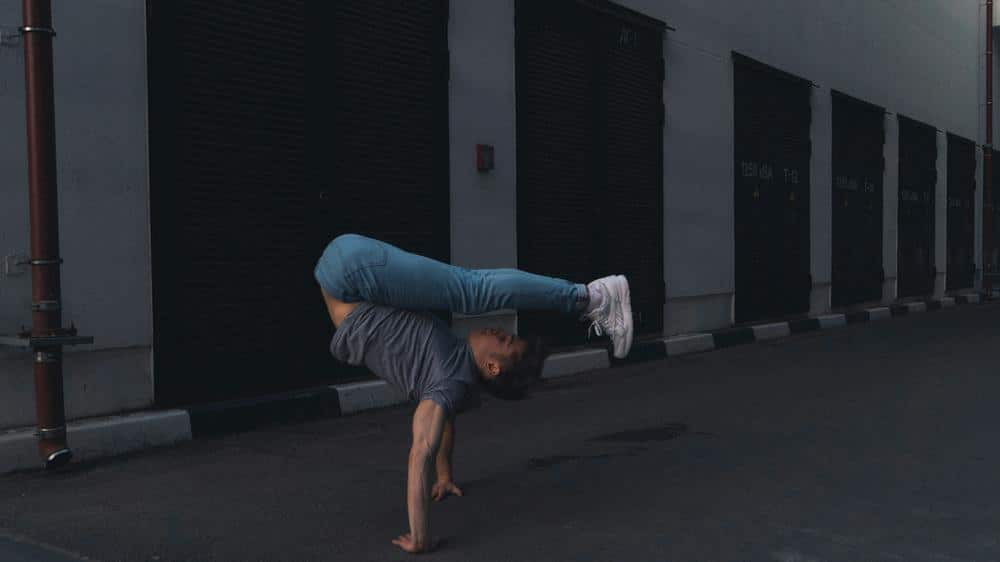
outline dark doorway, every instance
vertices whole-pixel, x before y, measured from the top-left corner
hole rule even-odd
[[[216,1],[148,0],[151,194],[156,403],[172,406],[251,396],[340,380],[358,373],[335,363],[326,349],[332,330],[311,272],[328,240],[343,232],[360,232],[439,259],[448,260],[447,3],[439,0],[396,2],[350,0],[306,5],[305,0]]]
[[[947,275],[946,290],[954,291],[973,287],[976,268],[976,261],[974,253],[975,235],[976,150],[975,142],[949,133],[947,139]]]
[[[935,127],[899,115],[899,201],[898,224],[898,296],[904,298],[929,295],[933,292],[936,274],[934,244],[935,217],[934,212],[934,197],[937,180],[937,133]]]
[[[811,83],[734,52],[735,154],[735,194],[736,322],[741,323],[804,313],[808,312],[812,282],[810,272],[810,221],[809,217],[810,163]]]
[[[832,167],[833,173],[832,214],[832,305],[836,308],[864,302],[877,301],[882,298],[883,266],[883,241],[884,109],[835,91],[832,95]]]
[[[610,3],[561,0],[542,2],[519,0],[516,6],[517,184],[518,265],[521,269],[583,283],[608,274],[625,274],[630,281],[636,334],[661,333],[663,326],[663,42],[664,24]],[[523,334],[542,334],[559,346],[584,342],[585,331],[577,320],[557,313],[519,312],[518,331]]]

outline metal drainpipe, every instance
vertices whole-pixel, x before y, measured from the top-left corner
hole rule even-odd
[[[991,295],[993,278],[997,273],[994,268],[992,258],[994,244],[993,235],[993,163],[992,159],[993,151],[993,44],[993,0],[986,0],[986,49],[985,54],[986,76],[986,143],[984,149],[984,179],[983,248],[983,261],[984,267],[983,288],[987,295]]]
[[[67,443],[63,393],[62,361],[63,349],[57,338],[67,333],[62,329],[58,216],[57,194],[52,43],[53,35],[50,0],[23,0],[23,26],[21,30],[24,38],[27,114],[27,141],[30,219],[32,298],[32,323],[31,338],[37,342],[33,345],[38,441],[39,452],[46,468],[57,468],[68,463],[72,455]]]

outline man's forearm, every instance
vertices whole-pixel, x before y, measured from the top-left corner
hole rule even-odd
[[[454,443],[454,418],[450,418],[446,423],[442,434],[441,443],[436,458],[436,475],[439,482],[452,480],[452,455]]]
[[[429,532],[428,509],[430,494],[430,480],[432,465],[435,455],[432,451],[414,446],[411,450],[409,458],[407,499],[410,528],[413,540],[420,546],[427,546],[429,542]]]

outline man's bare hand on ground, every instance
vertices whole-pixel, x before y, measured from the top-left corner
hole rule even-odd
[[[450,495],[459,496],[459,497],[463,496],[462,490],[455,485],[455,483],[449,480],[443,481],[439,481],[434,484],[432,488],[432,497],[433,501],[438,502]]]
[[[414,554],[430,552],[437,546],[436,541],[428,540],[428,543],[423,545],[415,543],[410,533],[406,533],[393,540],[392,543],[398,546],[403,550],[409,553]]]

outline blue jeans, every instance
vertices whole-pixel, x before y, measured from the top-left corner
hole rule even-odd
[[[514,269],[469,270],[410,253],[383,242],[354,234],[337,236],[325,249],[314,270],[316,280],[328,295],[344,302],[368,302],[408,309],[447,310],[458,313],[477,314],[500,309],[558,310],[567,313],[579,311],[588,300],[587,286],[563,280],[528,273]]]

